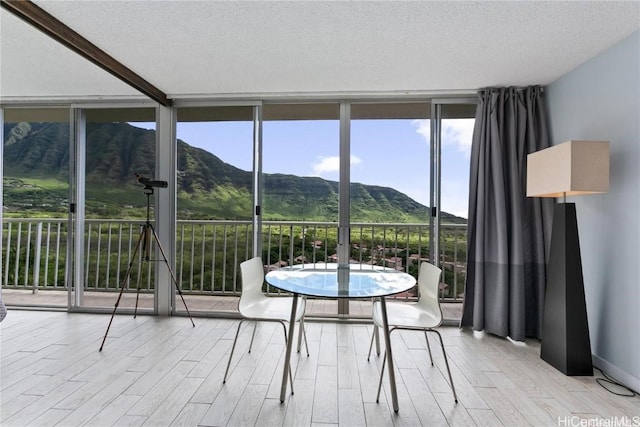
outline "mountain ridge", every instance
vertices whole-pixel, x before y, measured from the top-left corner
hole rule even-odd
[[[137,193],[133,190],[139,186],[133,173],[148,177],[154,177],[154,161],[155,131],[136,127],[127,123],[114,122],[110,123],[91,123],[87,125],[86,177],[88,209],[101,203],[109,205],[108,211],[115,215],[113,204],[118,202],[135,203]],[[178,140],[177,177],[179,216],[195,219],[250,219],[253,210],[252,193],[252,173],[226,163],[212,153]],[[67,124],[55,123],[5,123],[4,173],[6,177],[50,179],[67,182],[69,170],[69,133]],[[264,175],[263,205],[262,210],[263,219],[322,221],[332,221],[338,217],[338,182],[316,177],[304,177],[277,173]],[[415,222],[424,223],[429,221],[430,209],[391,187],[351,183],[351,221],[370,222]],[[466,219],[442,212],[442,219],[447,222],[464,223]],[[8,200],[14,200],[11,187],[4,190]]]

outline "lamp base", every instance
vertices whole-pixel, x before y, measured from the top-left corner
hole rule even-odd
[[[593,370],[581,260],[575,203],[557,203],[554,208],[554,214],[547,277],[542,329],[541,358],[566,375],[573,376],[593,376]]]

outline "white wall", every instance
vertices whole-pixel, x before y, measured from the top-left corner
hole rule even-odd
[[[636,32],[593,59],[565,75],[547,87],[546,95],[550,119],[553,145],[572,139],[610,140],[611,159],[610,190],[607,194],[576,197],[569,200],[576,203],[591,342],[594,364],[635,390],[640,392],[640,123],[640,32]]]

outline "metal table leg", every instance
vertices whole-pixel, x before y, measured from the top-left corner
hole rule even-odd
[[[280,398],[281,403],[284,403],[285,399],[287,385],[288,375],[290,364],[291,353],[293,345],[295,321],[295,317],[297,310],[298,298],[298,294],[294,293],[292,303],[292,309],[290,317],[289,326],[289,332],[287,338],[287,343],[285,353],[285,359],[284,363],[281,389]]]
[[[385,297],[380,298],[383,325],[383,329],[385,341],[386,355],[390,385],[393,409],[396,413],[399,410],[395,378],[395,371],[394,369],[389,327],[388,322],[386,304]]]

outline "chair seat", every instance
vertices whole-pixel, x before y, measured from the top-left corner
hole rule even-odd
[[[440,325],[441,321],[440,313],[436,313],[419,306],[415,303],[386,302],[388,323],[390,327],[396,326],[414,328],[434,328]],[[378,328],[383,326],[381,307],[381,302],[375,301],[373,308],[373,320]]]
[[[275,320],[288,322],[290,319],[293,297],[267,297],[260,300],[246,304],[241,304],[239,308],[240,313],[245,317],[253,319]],[[305,313],[305,298],[298,298],[297,310],[295,320],[299,321]]]

